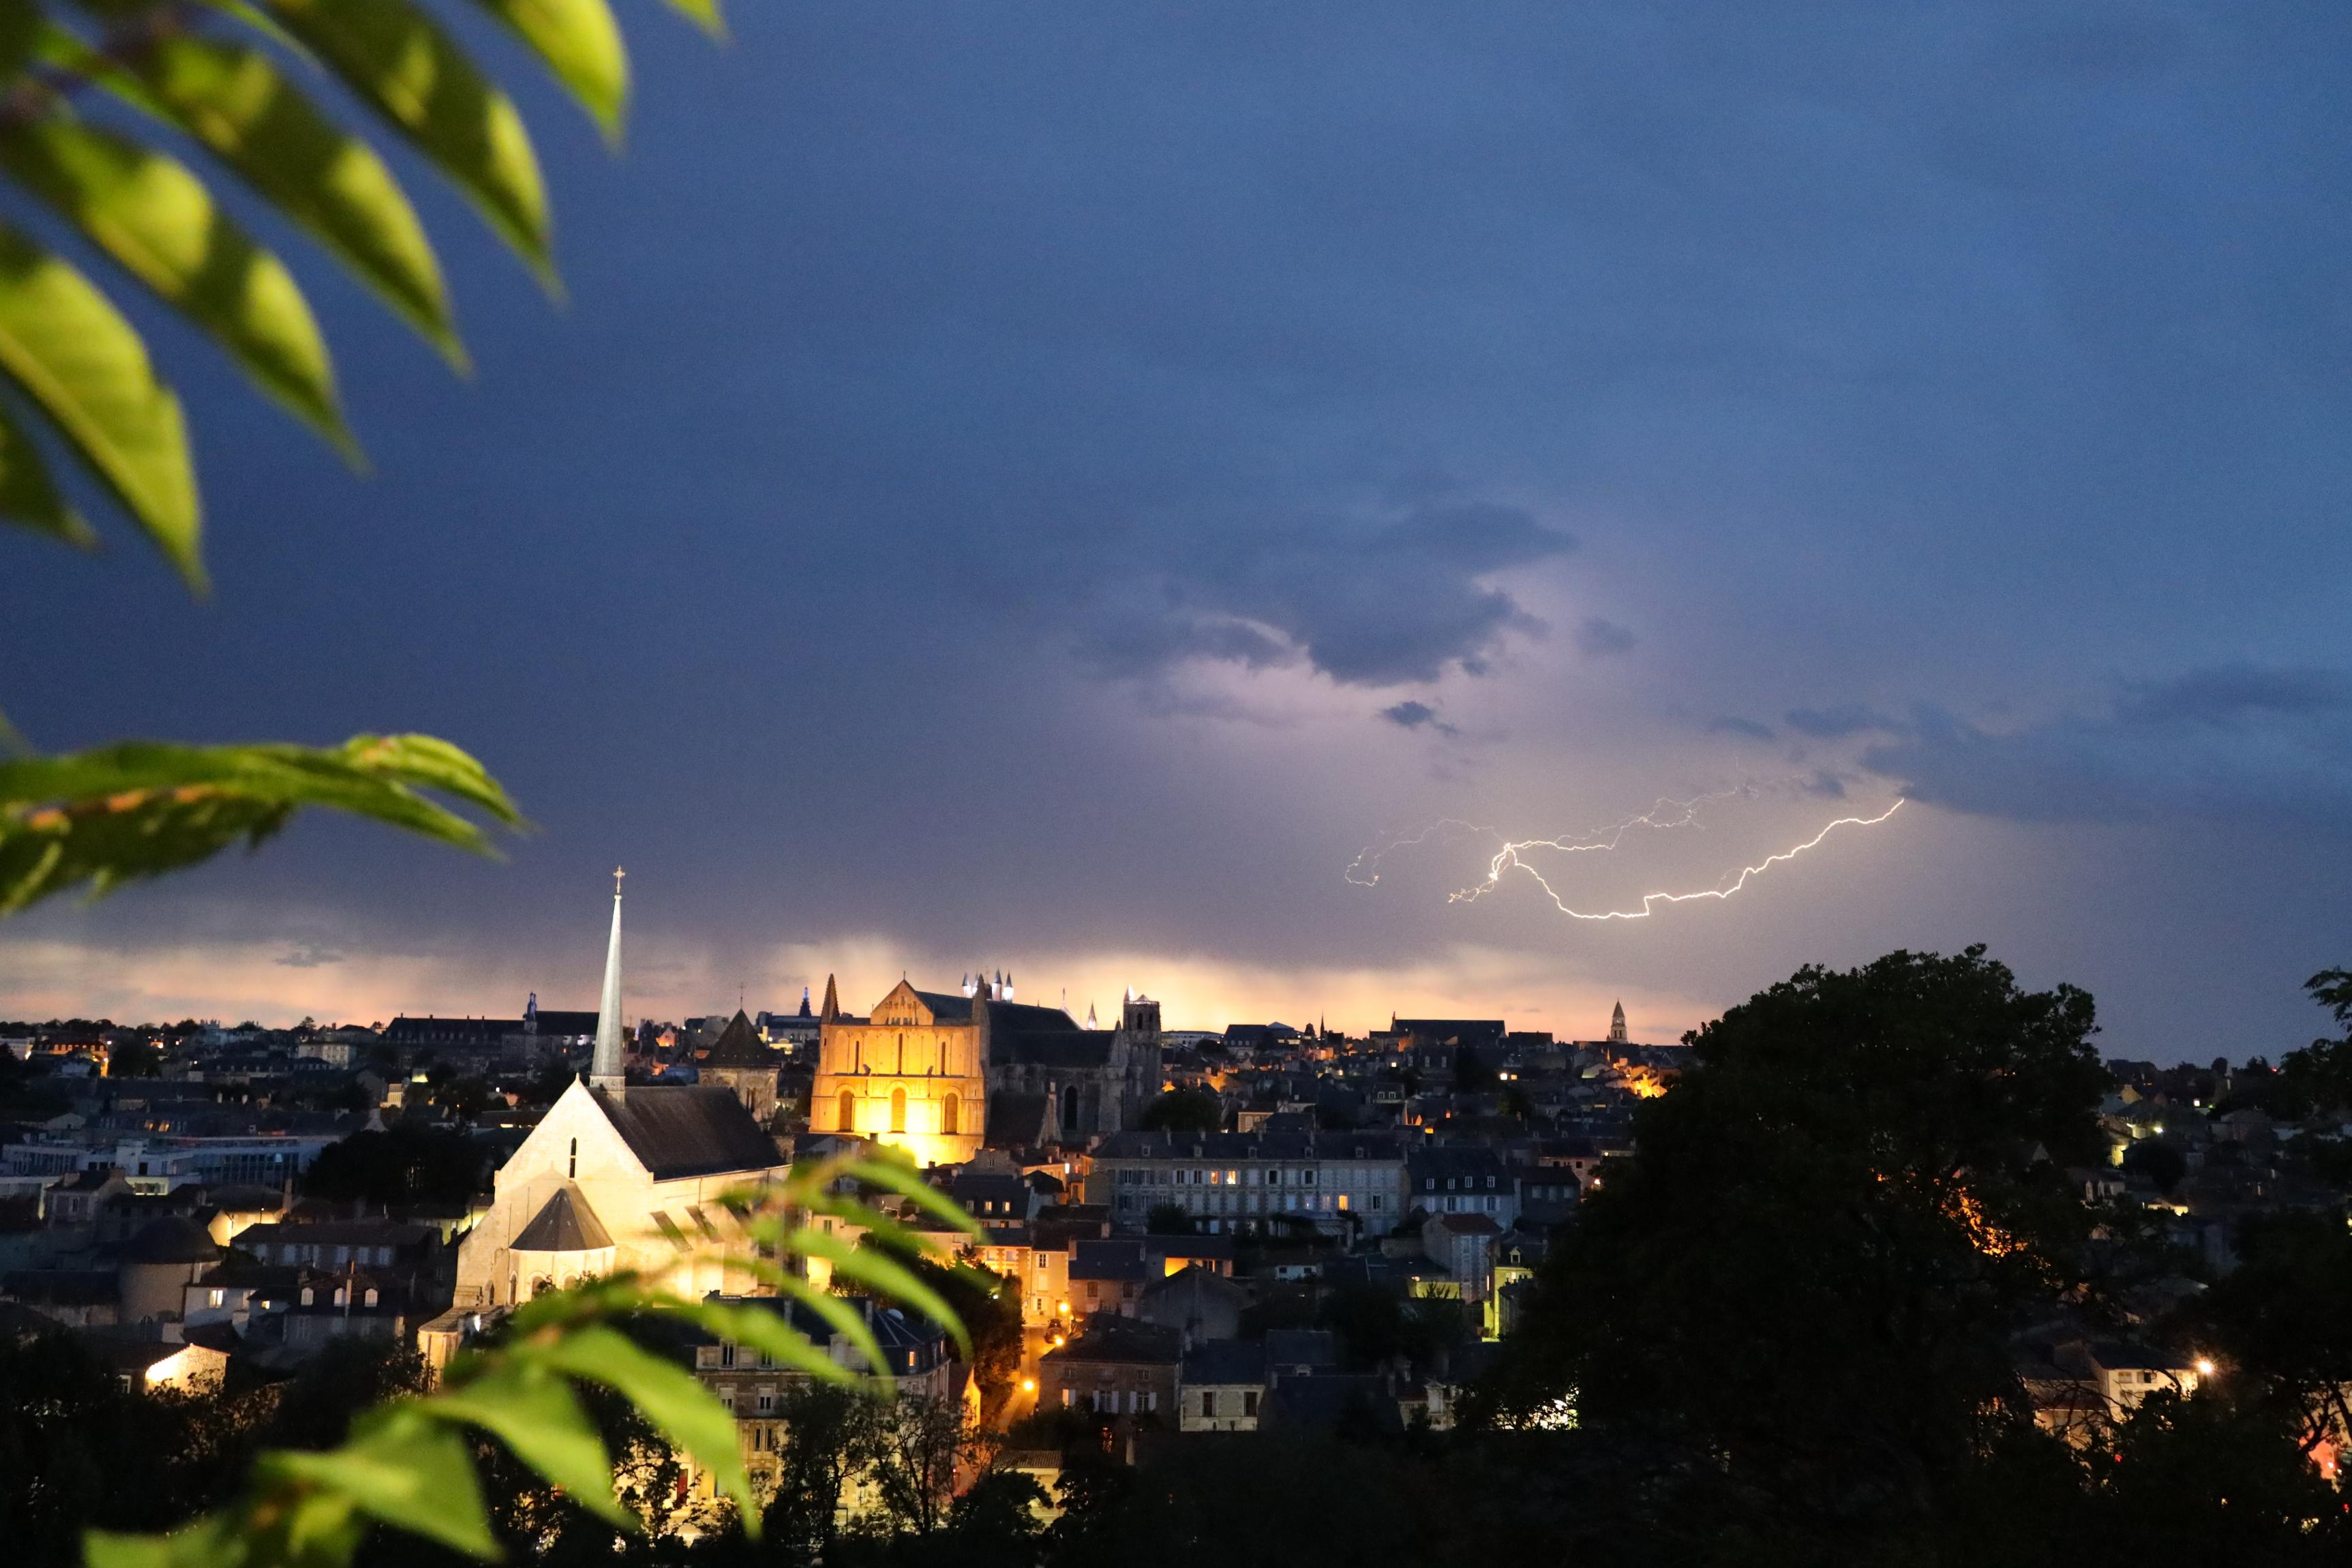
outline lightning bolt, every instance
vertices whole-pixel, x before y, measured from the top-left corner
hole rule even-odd
[[[1549,850],[1570,854],[1613,850],[1633,828],[1702,827],[1698,808],[1711,802],[1749,795],[1756,792],[1746,786],[1683,801],[1662,799],[1644,814],[1586,834],[1547,839],[1509,840],[1494,829],[1451,819],[1364,849],[1348,869],[1345,879],[1359,886],[1376,886],[1381,861],[1392,851],[1463,833],[1491,834],[1501,843],[1482,881],[1450,895],[1449,903],[1470,902],[1496,888],[1508,872],[1520,871],[1533,879],[1559,912],[1575,920],[1598,921],[1647,919],[1661,906],[1704,900],[1724,900],[1744,889],[1752,879],[1819,846],[1840,827],[1869,827],[1887,821],[1905,803],[1900,797],[1877,816],[1841,817],[1828,824],[1810,838],[1743,868],[1715,888],[1683,892],[1655,891],[1642,895],[1639,908],[1585,911],[1570,906],[1527,856],[1532,851]]]

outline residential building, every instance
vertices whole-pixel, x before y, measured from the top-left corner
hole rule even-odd
[[[1122,1230],[1141,1230],[1153,1207],[1181,1207],[1212,1235],[1258,1234],[1284,1226],[1306,1225],[1327,1234],[1386,1235],[1402,1220],[1407,1205],[1404,1159],[1394,1134],[1368,1132],[1196,1133],[1158,1131],[1118,1133],[1104,1141],[1094,1152],[1094,1182],[1109,1195],[1113,1222]]]

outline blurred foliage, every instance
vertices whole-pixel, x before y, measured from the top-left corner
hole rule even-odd
[[[531,140],[512,99],[420,0],[0,0],[0,179],[20,200],[0,227],[0,521],[85,549],[101,539],[75,498],[97,494],[147,538],[195,594],[206,592],[200,492],[183,405],[121,300],[131,294],[195,330],[261,390],[359,467],[326,338],[294,271],[241,213],[302,238],[326,264],[361,284],[459,370],[467,363],[437,257],[407,190],[362,127],[401,146],[456,188],[507,248],[555,293],[550,210]],[[78,887],[95,896],[272,837],[303,806],[344,811],[479,853],[489,847],[482,828],[436,795],[513,828],[522,818],[479,763],[449,743],[424,736],[360,736],[340,747],[127,745],[39,759],[0,721],[0,917]],[[473,0],[616,142],[628,100],[628,57],[607,0]],[[709,33],[721,30],[715,0],[667,0]]]
[[[778,1312],[715,1300],[687,1300],[626,1274],[533,1300],[453,1362],[438,1387],[365,1407],[331,1447],[268,1447],[255,1457],[243,1495],[163,1536],[90,1531],[85,1548],[89,1568],[258,1568],[276,1563],[332,1568],[350,1563],[373,1526],[389,1526],[455,1552],[487,1561],[505,1554],[495,1514],[479,1479],[485,1441],[621,1536],[646,1531],[645,1508],[675,1500],[679,1472],[645,1478],[635,1502],[615,1489],[616,1453],[584,1396],[600,1389],[625,1403],[666,1447],[707,1473],[748,1534],[757,1536],[761,1510],[751,1490],[734,1415],[688,1370],[640,1343],[628,1331],[649,1321],[675,1321],[751,1348],[782,1366],[855,1396],[892,1391],[887,1361],[866,1318],[850,1300],[812,1286],[792,1265],[811,1255],[828,1258],[835,1278],[930,1316],[971,1355],[969,1337],[940,1294],[898,1259],[939,1245],[870,1202],[872,1193],[893,1194],[963,1234],[978,1235],[969,1217],[900,1162],[844,1157],[796,1168],[783,1183],[736,1190],[724,1201],[742,1214],[758,1256],[741,1261],[779,1295],[809,1307],[850,1343],[872,1375],[841,1365]],[[813,1217],[846,1223],[881,1239],[888,1250],[848,1248]],[[623,1450],[617,1468],[626,1481],[633,1456]],[[512,1489],[492,1494],[503,1508]]]

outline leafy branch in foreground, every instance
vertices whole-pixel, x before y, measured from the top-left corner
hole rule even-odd
[[[346,121],[362,117],[445,177],[551,293],[558,292],[548,203],[533,143],[514,102],[421,0],[0,0],[0,180],[65,241],[64,249],[15,215],[0,224],[0,521],[86,549],[100,539],[51,463],[58,450],[146,535],[194,592],[205,591],[200,495],[180,398],[152,363],[145,338],[76,250],[205,334],[259,388],[358,465],[325,337],[293,270],[236,215],[239,204],[265,211],[309,240],[460,370],[467,363],[436,251],[392,164]],[[241,837],[257,843],[304,805],[340,808],[471,849],[484,847],[479,828],[416,794],[415,785],[442,790],[512,826],[514,808],[473,758],[429,737],[361,738],[341,748],[126,746],[0,769],[0,915],[68,886],[109,887],[200,861]],[[608,0],[472,0],[533,56],[615,142],[626,114],[629,59]],[[666,0],[714,36],[722,31],[716,0]],[[322,100],[309,84],[327,79],[336,96]]]
[[[13,913],[43,898],[85,884],[100,895],[129,880],[152,877],[205,859],[240,838],[257,847],[306,805],[343,810],[479,853],[493,852],[480,826],[419,792],[432,789],[478,808],[500,824],[520,828],[524,821],[501,787],[466,752],[432,736],[361,736],[331,749],[273,745],[194,747],[134,742],[74,755],[0,762],[0,915]]]
[[[509,1315],[488,1344],[460,1353],[436,1393],[385,1404],[362,1415],[342,1446],[324,1452],[269,1451],[257,1458],[243,1499],[164,1536],[89,1533],[84,1545],[88,1568],[343,1568],[373,1525],[390,1525],[482,1560],[500,1558],[467,1436],[483,1433],[597,1517],[631,1534],[646,1527],[614,1493],[613,1458],[580,1396],[583,1384],[613,1390],[711,1479],[754,1538],[761,1523],[732,1412],[683,1367],[642,1347],[624,1328],[651,1319],[686,1323],[765,1353],[781,1365],[878,1397],[895,1392],[887,1360],[861,1312],[791,1270],[793,1258],[824,1256],[839,1276],[925,1313],[970,1351],[964,1329],[937,1294],[895,1260],[850,1248],[806,1222],[817,1214],[846,1221],[897,1248],[940,1254],[937,1234],[908,1226],[869,1200],[869,1192],[894,1193],[969,1237],[980,1234],[969,1215],[926,1184],[909,1163],[845,1156],[796,1167],[783,1183],[735,1190],[726,1197],[763,1254],[754,1267],[787,1298],[807,1303],[850,1342],[868,1371],[841,1365],[779,1313],[740,1304],[685,1299],[640,1276],[617,1276],[536,1299]]]

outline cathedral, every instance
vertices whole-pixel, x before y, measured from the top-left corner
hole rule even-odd
[[[691,1298],[714,1290],[739,1295],[753,1289],[753,1278],[741,1265],[751,1247],[735,1216],[717,1200],[732,1187],[784,1178],[789,1167],[736,1090],[725,1086],[630,1087],[623,1076],[621,897],[617,885],[590,1076],[572,1083],[497,1173],[492,1207],[460,1243],[454,1310],[460,1314],[508,1309],[541,1292],[622,1270],[636,1270]]]
[[[1010,983],[1000,977],[968,980],[959,994],[918,991],[903,980],[863,1018],[843,1015],[830,977],[821,1018],[820,1055],[810,1110],[811,1131],[860,1136],[905,1150],[924,1164],[962,1163],[989,1142],[1008,1146],[1087,1138],[1129,1128],[1160,1084],[1160,1004],[1130,993],[1117,1029],[1083,1028],[1062,1009],[1016,1004]]]

